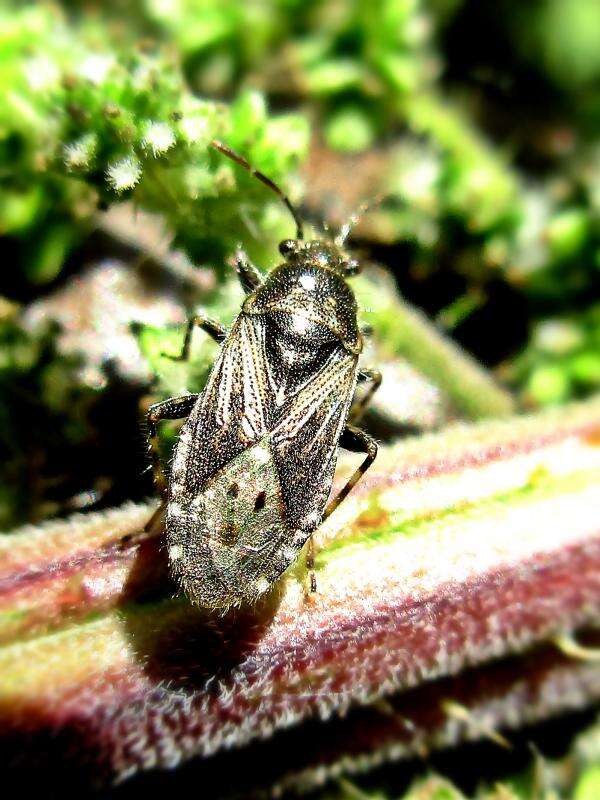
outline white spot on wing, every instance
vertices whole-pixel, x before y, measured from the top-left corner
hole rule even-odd
[[[269,582],[265,577],[261,577],[256,581],[255,588],[258,594],[263,594],[269,587]]]
[[[265,464],[271,459],[271,455],[269,449],[263,446],[259,446],[253,449],[252,454],[253,459],[258,463]]]
[[[182,512],[182,506],[177,502],[171,502],[168,506],[168,512],[169,516],[173,517],[177,517],[181,516]]]
[[[306,519],[306,522],[313,524],[318,525],[321,519],[321,515],[319,512],[315,511],[316,512],[312,512]]]
[[[180,433],[179,438],[179,444],[183,443],[184,445],[188,445],[191,441],[191,434],[189,430],[184,430]]]
[[[181,558],[183,552],[181,545],[174,545],[169,548],[169,557],[172,562],[180,558]]]

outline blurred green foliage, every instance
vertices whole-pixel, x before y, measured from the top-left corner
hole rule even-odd
[[[138,8],[157,36],[166,36],[180,49],[190,81],[199,91],[228,95],[241,83],[261,86],[274,97],[292,97],[307,104],[327,142],[339,150],[360,151],[396,133],[405,141],[385,189],[409,209],[395,214],[396,235],[419,242],[416,256],[432,263],[451,248],[458,268],[478,274],[503,267],[508,279],[536,295],[554,295],[578,292],[596,278],[600,239],[592,201],[584,185],[590,164],[560,164],[560,180],[534,181],[515,165],[508,148],[493,144],[477,125],[466,103],[452,99],[457,93],[443,82],[444,61],[434,34],[462,4],[434,4],[416,0],[342,1],[297,3],[290,0],[217,4],[196,0],[145,0]],[[529,60],[546,67],[547,80],[568,95],[577,87],[595,99],[592,88],[600,73],[597,67],[600,38],[597,4],[590,0],[577,0],[568,4],[555,0],[521,6],[503,1],[503,19],[516,43],[515,61],[526,54]],[[485,42],[486,30],[477,32]]]
[[[502,0],[499,11],[508,34],[514,42],[518,56],[554,88],[561,101],[565,103],[590,135],[595,139],[600,121],[600,98],[598,90],[600,78],[600,7],[596,0],[539,0],[535,3],[512,3]]]
[[[534,325],[530,343],[520,356],[513,361],[508,371],[510,380],[517,386],[523,386],[526,400],[533,405],[548,405],[560,403],[571,397],[582,397],[600,389],[600,303],[595,303],[583,312],[567,317],[543,319]]]
[[[255,80],[275,95],[308,97],[321,116],[325,136],[329,143],[349,151],[361,150],[372,144],[377,136],[387,132],[395,117],[397,101],[415,94],[431,82],[438,70],[438,62],[431,47],[431,19],[420,0],[378,0],[374,2],[328,2],[324,0],[275,0],[225,3],[200,0],[143,0],[141,7],[160,35],[168,35],[181,51],[191,83],[201,92],[228,94],[241,82]]]
[[[181,246],[196,263],[207,263],[218,270],[239,241],[264,263],[273,264],[273,244],[289,231],[289,222],[269,194],[248,175],[206,148],[212,136],[223,138],[297,195],[300,187],[289,178],[308,151],[308,118],[332,148],[356,152],[395,140],[384,188],[390,200],[386,214],[386,239],[409,243],[413,273],[432,278],[441,270],[461,276],[467,291],[484,297],[488,281],[500,279],[526,298],[533,320],[566,313],[574,302],[580,305],[600,287],[599,152],[594,145],[599,130],[600,28],[595,0],[552,0],[526,5],[414,0],[250,0],[141,0],[127,4],[113,0],[107,3],[63,3],[63,12],[51,5],[15,5],[0,16],[0,163],[0,231],[19,244],[18,261],[30,280],[42,284],[57,276],[71,250],[87,236],[95,208],[127,198],[162,215]],[[475,70],[489,36],[491,52],[502,37],[514,44],[503,67],[512,82],[531,73],[569,113],[561,122],[564,135],[581,143],[553,155],[546,169],[534,174],[518,161],[524,146],[493,141],[482,106],[466,83],[446,80],[444,50],[448,28],[484,21],[474,45],[464,34],[465,48],[472,47]],[[265,95],[275,107],[296,107],[299,112],[268,116]],[[527,386],[532,373],[518,371]]]
[[[57,276],[71,247],[89,230],[90,217],[100,203],[109,204],[127,198],[144,208],[161,214],[176,235],[175,244],[183,247],[198,264],[210,256],[211,264],[217,267],[240,240],[262,253],[261,243],[247,234],[254,225],[270,243],[289,229],[289,223],[271,196],[246,174],[207,148],[212,137],[223,138],[240,149],[275,179],[284,183],[306,149],[308,127],[299,115],[268,116],[263,97],[249,90],[230,105],[195,97],[186,86],[176,58],[157,48],[145,49],[142,44],[122,50],[115,49],[101,19],[84,20],[79,27],[70,26],[57,8],[27,6],[0,14],[0,161],[3,165],[0,186],[0,231],[23,242],[22,267],[33,282],[43,283]]]
[[[95,433],[90,414],[100,392],[84,385],[77,374],[83,358],[59,356],[56,348],[57,326],[50,322],[33,333],[25,331],[18,322],[15,309],[5,308],[0,319],[0,441],[1,465],[0,496],[0,528],[10,527],[19,519],[33,519],[57,512],[57,505],[48,499],[61,480],[65,454],[84,443],[92,444]]]

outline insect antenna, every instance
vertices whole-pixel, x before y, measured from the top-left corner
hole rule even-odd
[[[342,247],[351,231],[364,215],[368,211],[379,205],[385,200],[388,195],[382,194],[378,194],[369,200],[361,204],[357,210],[352,214],[345,224],[341,228],[337,236],[335,237],[334,242],[338,247]]]
[[[247,170],[250,174],[256,178],[278,195],[291,214],[296,225],[296,238],[300,240],[304,238],[302,221],[297,211],[285,193],[268,177],[263,173],[256,169],[242,156],[233,150],[226,144],[218,140],[212,140],[209,145]]]

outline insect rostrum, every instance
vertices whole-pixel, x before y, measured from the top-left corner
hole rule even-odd
[[[238,275],[247,294],[240,313],[228,332],[216,322],[196,316],[188,327],[182,357],[187,356],[192,328],[196,324],[223,344],[202,394],[170,399],[151,407],[148,417],[149,431],[155,437],[158,420],[187,417],[175,448],[168,489],[166,516],[166,540],[172,574],[191,601],[216,610],[251,602],[267,591],[296,557],[318,525],[337,506],[376,457],[377,443],[367,434],[352,425],[380,380],[378,373],[358,370],[363,341],[357,322],[357,304],[346,278],[358,268],[335,242],[303,240],[299,221],[297,239],[282,242],[279,248],[285,260],[263,280],[258,270],[239,252],[237,259]],[[339,446],[366,454],[364,461],[339,494],[328,503]],[[353,407],[357,381],[372,380],[371,390]],[[214,146],[248,168],[247,162],[218,143]],[[270,185],[265,175],[255,175]]]

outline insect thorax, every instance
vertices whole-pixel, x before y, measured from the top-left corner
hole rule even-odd
[[[244,305],[244,312],[253,315],[270,315],[283,334],[296,337],[298,347],[316,345],[330,339],[337,339],[350,353],[359,354],[362,348],[362,341],[357,322],[357,307],[354,294],[342,276],[334,271],[307,261],[306,263],[282,264],[271,273],[263,286],[247,299]]]

